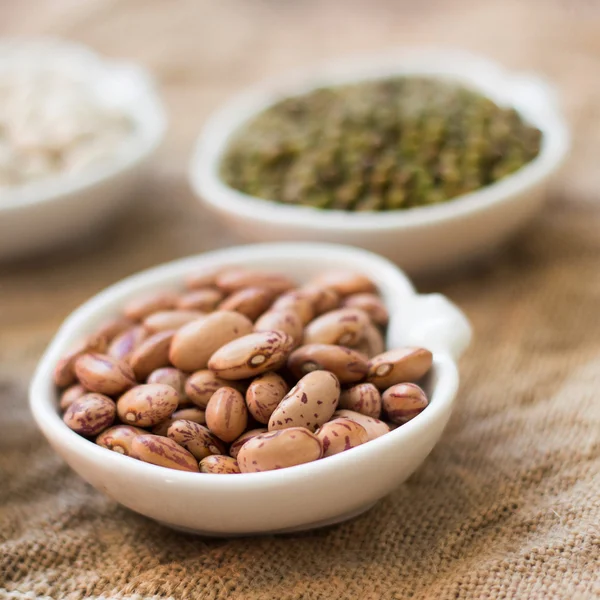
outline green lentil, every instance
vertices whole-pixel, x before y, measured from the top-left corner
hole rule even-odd
[[[514,109],[502,107],[476,92],[453,82],[440,79],[406,76],[318,89],[304,95],[287,98],[272,106],[241,128],[227,149],[222,164],[222,177],[230,186],[245,193],[278,202],[349,211],[374,211],[399,210],[441,203],[491,184],[521,168],[536,157],[540,151],[541,131],[525,122]]]

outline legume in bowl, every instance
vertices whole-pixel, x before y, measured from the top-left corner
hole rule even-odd
[[[0,42],[0,260],[11,259],[79,239],[87,239],[130,201],[149,158],[158,147],[167,126],[163,108],[150,76],[142,68],[129,63],[106,60],[82,46],[56,39],[37,39],[7,39]]]
[[[169,525],[211,535],[262,533],[305,529],[340,521],[366,510],[409,476],[436,444],[451,413],[458,384],[457,360],[470,342],[471,329],[464,315],[442,295],[417,295],[407,278],[390,262],[359,249],[328,244],[292,243],[248,246],[208,253],[155,268],[110,287],[69,316],[40,362],[30,389],[30,403],[36,422],[54,448],[77,473],[101,491],[135,511]]]
[[[433,270],[469,260],[491,251],[528,221],[543,204],[545,186],[567,154],[570,138],[551,87],[535,75],[511,73],[484,59],[458,52],[421,51],[352,60],[303,73],[295,73],[257,86],[235,98],[214,114],[200,134],[190,168],[191,183],[201,201],[241,237],[253,240],[295,240],[332,241],[360,246],[392,258],[408,271]]]

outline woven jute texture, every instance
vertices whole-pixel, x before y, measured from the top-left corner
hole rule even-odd
[[[439,445],[411,480],[365,515],[341,525],[306,534],[216,541],[179,534],[131,513],[99,495],[70,471],[37,434],[25,407],[25,384],[1,388],[0,444],[0,597],[99,598],[139,597],[272,599],[485,598],[590,598],[599,596],[600,534],[600,282],[598,271],[600,216],[597,210],[571,214],[557,206],[493,264],[444,289],[466,309],[478,334],[474,346],[462,362],[463,384],[454,415]]]
[[[600,205],[597,201],[600,87],[598,82],[600,10],[593,1],[404,2],[367,0],[308,2],[165,0],[86,0],[0,2],[2,33],[51,33],[82,40],[111,55],[133,57],[152,68],[160,80],[172,118],[171,131],[144,193],[144,209],[131,208],[104,238],[80,250],[0,268],[0,599],[146,598],[264,600],[495,599],[586,600],[600,597]],[[576,141],[572,161],[552,189],[547,208],[526,231],[487,262],[417,283],[422,290],[444,292],[466,312],[475,330],[474,344],[461,361],[461,388],[451,420],[438,446],[409,481],[363,516],[339,526],[296,535],[214,540],[176,533],[118,506],[92,489],[66,467],[37,432],[27,407],[26,388],[35,364],[62,319],[87,297],[126,275],[156,263],[230,243],[221,226],[197,208],[183,177],[193,138],[205,115],[232,91],[263,76],[353,52],[380,50],[397,44],[457,44],[497,57],[510,66],[544,71],[560,84]]]

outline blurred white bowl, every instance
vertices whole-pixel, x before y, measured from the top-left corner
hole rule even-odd
[[[296,73],[255,87],[232,100],[208,120],[197,142],[190,168],[191,183],[199,198],[242,238],[259,241],[326,241],[351,244],[385,255],[410,272],[441,268],[488,252],[521,227],[541,208],[549,178],[562,163],[569,150],[569,135],[553,91],[546,83],[534,75],[508,72],[487,60],[462,52],[442,50],[416,50],[408,52],[348,60],[315,71]],[[283,98],[308,92],[315,88],[391,76],[411,74],[435,76],[452,79],[477,90],[500,105],[514,107],[527,121],[540,129],[543,133],[541,152],[535,159],[515,173],[498,182],[443,204],[388,212],[358,213],[286,205],[250,196],[235,190],[222,181],[219,171],[221,160],[231,138],[244,123]]]
[[[129,278],[107,289],[76,310],[65,322],[40,361],[30,388],[30,406],[36,422],[53,447],[78,474],[96,488],[130,509],[171,526],[209,535],[233,535],[301,530],[342,521],[366,510],[408,478],[427,456],[439,439],[451,413],[458,384],[457,360],[470,342],[471,329],[464,315],[444,297],[438,294],[418,295],[404,274],[385,259],[359,249],[327,244],[293,243],[245,246],[212,252],[163,265]],[[100,447],[68,429],[57,412],[58,396],[52,376],[55,363],[77,339],[94,330],[105,318],[117,314],[127,300],[143,292],[180,286],[185,275],[202,268],[209,269],[229,265],[283,271],[301,282],[326,269],[349,269],[367,274],[379,288],[391,316],[388,332],[388,346],[421,345],[434,351],[434,367],[426,385],[431,404],[410,422],[375,440],[346,452],[311,463],[269,472],[229,475],[201,474],[177,471],[141,462]]]
[[[77,238],[84,239],[95,229],[104,224],[131,198],[135,186],[139,181],[143,166],[162,140],[166,129],[166,118],[164,110],[150,77],[144,69],[130,63],[105,60],[84,47],[55,39],[15,39],[0,41],[0,68],[18,66],[24,69],[41,67],[56,68],[89,85],[90,89],[103,103],[124,113],[133,121],[133,130],[117,147],[111,159],[72,174],[62,174],[0,192],[0,260],[30,253]]]

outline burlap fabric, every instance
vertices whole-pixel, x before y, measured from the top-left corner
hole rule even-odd
[[[600,561],[600,402],[600,278],[598,274],[600,210],[572,214],[555,204],[547,216],[507,251],[504,257],[441,288],[466,308],[478,335],[473,347],[462,362],[463,384],[453,418],[439,445],[410,481],[359,519],[335,527],[299,535],[212,541],[179,534],[131,513],[101,496],[70,472],[37,433],[25,406],[25,380],[15,384],[5,371],[1,387],[0,468],[0,598],[119,598],[123,597],[284,599],[473,598],[591,598],[600,596],[598,573]]]
[[[438,3],[352,2],[295,3],[183,2],[168,7],[159,2],[64,2],[4,3],[0,26],[10,25],[9,32],[52,32],[85,40],[107,53],[141,58],[160,75],[173,117],[172,132],[157,165],[143,205],[132,209],[96,246],[0,269],[0,598],[79,598],[334,599],[468,599],[489,598],[587,599],[600,597],[600,207],[597,200],[598,88],[598,13],[591,3],[539,3],[482,3],[444,8]],[[216,223],[197,210],[183,181],[183,167],[194,133],[205,113],[231,90],[266,73],[352,51],[385,47],[400,43],[453,42],[496,55],[511,64],[542,68],[561,84],[577,140],[573,158],[543,215],[500,255],[476,267],[420,283],[421,289],[444,291],[467,312],[475,327],[476,341],[461,363],[462,387],[451,422],[438,446],[411,480],[362,517],[338,526],[298,535],[227,540],[202,539],[173,532],[115,505],[74,476],[37,433],[26,407],[26,386],[37,359],[64,315],[91,294],[127,274],[160,261],[230,243]]]

